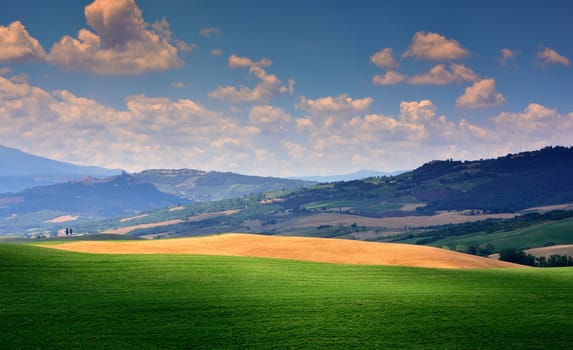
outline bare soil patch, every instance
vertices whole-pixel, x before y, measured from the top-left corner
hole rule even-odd
[[[193,222],[224,215],[230,215],[235,213],[240,210],[228,210],[225,211],[206,213],[188,217],[186,220],[180,219],[169,220],[160,222],[151,223],[134,225],[116,228],[108,229],[101,233],[108,234],[119,234],[121,235],[126,234],[137,229],[150,228],[156,227],[167,226],[178,224],[184,222]],[[136,216],[119,220],[122,222],[148,216],[148,214],[143,214],[145,215]],[[158,235],[148,235],[149,238],[152,238]]]
[[[546,247],[529,249],[524,251],[537,257],[546,256],[544,257],[548,258],[552,255],[556,254],[561,255],[573,256],[573,244],[569,245],[558,245]]]
[[[413,211],[417,209],[417,208],[424,207],[428,204],[424,203],[410,203],[402,206],[399,210],[402,211]]]
[[[147,217],[150,214],[141,214],[143,215],[139,215],[125,218],[120,219],[120,222],[125,222],[130,221],[141,218]]]
[[[135,225],[106,230],[101,233],[108,234],[119,234],[121,235],[126,234],[137,229],[150,228],[154,227],[167,226],[177,224],[185,221],[177,218],[176,220],[170,220],[161,222],[144,224]]]
[[[332,239],[299,237],[269,236],[246,234],[226,234],[212,236],[176,239],[129,242],[95,241],[78,241],[45,247],[79,252],[105,254],[185,254],[241,256],[288,259],[330,263],[376,265],[392,265],[458,269],[477,268],[522,267],[511,263],[425,246]]]
[[[186,221],[190,222],[199,221],[206,219],[212,218],[225,215],[226,216],[234,214],[240,211],[241,210],[225,210],[227,211],[212,212],[200,214],[188,217]]]
[[[408,227],[412,228],[439,225],[478,221],[490,218],[513,218],[516,214],[495,214],[473,215],[464,215],[458,212],[443,212],[436,215],[430,216],[413,216],[380,218],[370,218],[352,215],[344,214],[329,213],[319,214],[299,219],[289,224],[289,226],[299,228],[306,227],[310,227],[327,224],[332,225],[350,225],[354,222],[361,226],[382,227],[398,229]]]
[[[73,221],[77,220],[78,217],[76,216],[64,215],[65,216],[60,216],[50,220],[46,220],[45,222],[54,223],[59,223]]]
[[[573,209],[573,203],[566,203],[568,204],[563,204],[546,206],[534,207],[523,210],[522,212],[544,212],[556,210],[569,210]]]

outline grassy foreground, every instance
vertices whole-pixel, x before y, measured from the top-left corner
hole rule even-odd
[[[573,269],[520,269],[450,270],[373,266],[339,265],[268,259],[180,255],[93,255],[67,252],[23,245],[0,244],[0,343],[4,349],[89,348],[154,349],[159,348],[226,349],[252,348],[271,349],[331,348],[444,349],[566,349],[573,338]]]

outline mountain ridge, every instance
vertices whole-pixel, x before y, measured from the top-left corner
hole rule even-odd
[[[13,148],[0,145],[0,193],[17,192],[31,187],[49,185],[82,179],[85,177],[107,177],[121,174],[121,170],[113,169],[109,169],[93,166],[81,166],[70,163],[58,161],[35,155]]]
[[[229,232],[248,232],[252,233],[330,237],[378,240],[382,237],[405,233],[412,227],[422,227],[514,216],[528,208],[573,202],[573,148],[559,147],[548,147],[541,150],[508,155],[494,159],[470,161],[431,161],[412,171],[392,177],[375,177],[345,182],[323,183],[309,187],[269,193],[227,201],[211,202],[200,205],[192,205],[173,212],[163,210],[152,212],[137,223],[147,223],[178,219],[183,221],[170,227],[139,230],[132,234],[152,236],[159,234],[173,237]],[[206,212],[218,215],[203,216]],[[395,223],[390,226],[384,226],[391,221]]]
[[[370,177],[389,176],[393,176],[401,174],[407,172],[407,170],[401,170],[389,172],[374,170],[364,169],[360,170],[346,174],[315,176],[289,177],[291,179],[295,179],[311,181],[320,182],[324,183],[328,182],[349,181],[362,179]]]
[[[124,200],[127,206],[116,212],[116,216],[148,209],[145,215],[136,221],[94,224],[88,227],[112,228],[121,226],[178,220],[178,224],[167,228],[151,228],[136,234],[153,236],[158,232],[172,236],[180,236],[224,232],[244,232],[274,234],[311,235],[325,237],[353,237],[359,239],[375,239],[389,230],[404,232],[411,226],[419,227],[452,223],[479,220],[492,214],[515,215],[527,208],[573,202],[573,148],[557,146],[490,159],[466,161],[442,160],[429,162],[414,170],[391,177],[378,176],[357,180],[315,184],[304,186],[294,181],[289,189],[282,183],[270,190],[252,191],[252,182],[274,178],[249,177],[231,173],[208,172],[189,169],[159,169],[121,175],[129,186],[147,184],[158,194],[171,196],[170,204],[148,201],[151,209],[130,208],[131,200]],[[23,205],[21,196],[0,196],[0,214],[9,215],[13,209]],[[382,225],[386,218],[401,218],[402,226],[390,228]],[[91,201],[93,208],[104,210],[106,202]],[[37,203],[41,201],[24,198],[24,202]],[[153,205],[160,205],[164,209],[154,210]],[[118,181],[117,193],[123,184]],[[92,229],[86,228],[86,232],[98,232]],[[245,181],[240,183],[236,180],[242,177]],[[438,213],[453,212],[449,216]],[[53,191],[60,195],[66,191]],[[209,190],[198,191],[202,186]],[[0,217],[0,233],[3,221]],[[434,221],[441,218],[447,221]],[[170,206],[178,208],[171,211]]]

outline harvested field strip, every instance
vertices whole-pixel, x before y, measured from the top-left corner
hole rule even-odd
[[[547,258],[555,254],[560,255],[573,256],[573,245],[558,245],[546,247],[529,249],[524,252],[531,254],[538,257],[543,256]]]
[[[113,229],[109,229],[101,233],[104,234],[126,234],[137,229],[150,228],[156,227],[167,226],[177,224],[185,221],[177,218],[176,220],[171,220],[162,222],[143,224],[128,226]]]
[[[297,237],[285,237],[242,234],[226,234],[213,236],[190,238],[129,242],[87,241],[65,243],[48,247],[53,248],[79,252],[106,254],[190,254],[257,257],[286,259],[343,264],[388,265],[442,268],[479,268],[516,267],[520,266],[501,261],[425,246],[332,239]]]
[[[339,224],[348,225],[355,223],[361,226],[381,227],[401,229],[405,227],[420,227],[478,221],[493,218],[498,218],[507,219],[515,217],[515,214],[498,214],[476,215],[463,215],[457,212],[446,212],[431,216],[409,216],[403,217],[373,218],[363,217],[354,215],[330,213],[319,214],[299,219],[289,223],[292,228],[313,227],[323,224],[337,225]]]

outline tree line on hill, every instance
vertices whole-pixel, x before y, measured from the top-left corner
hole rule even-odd
[[[544,256],[536,257],[530,254],[525,253],[522,249],[503,249],[500,253],[500,260],[506,261],[529,266],[542,267],[558,267],[573,266],[573,257],[565,255],[554,254],[547,258]]]

